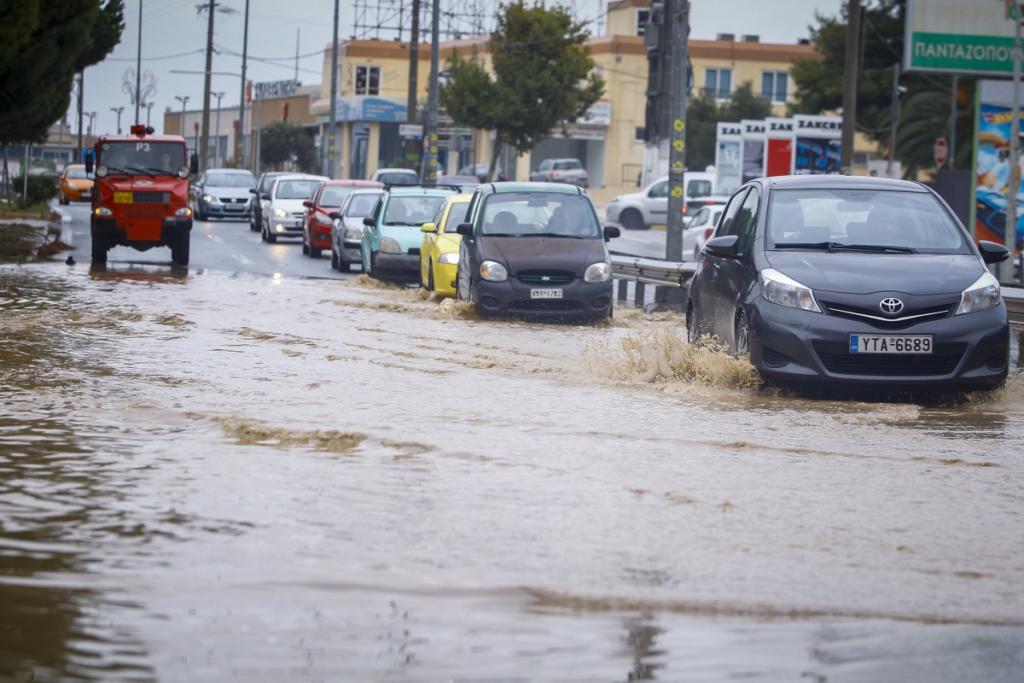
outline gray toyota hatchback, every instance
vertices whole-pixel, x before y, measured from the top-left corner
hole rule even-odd
[[[714,335],[739,354],[747,354],[763,378],[791,382],[820,382],[892,387],[905,390],[923,386],[994,387],[1004,383],[1008,371],[1009,325],[998,282],[985,266],[1008,258],[1005,247],[988,241],[976,244],[948,206],[928,187],[907,181],[841,176],[794,176],[756,179],[740,188],[731,198],[712,238],[705,243],[689,292],[687,307],[687,332],[692,342],[705,334]]]

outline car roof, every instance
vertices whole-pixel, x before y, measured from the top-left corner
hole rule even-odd
[[[383,184],[377,181],[345,179],[334,179],[326,182],[325,185],[330,186],[352,187],[365,188],[382,188]]]
[[[399,167],[391,167],[387,168],[380,168],[375,171],[375,173],[382,173],[387,172],[391,173],[398,172],[406,173],[416,175],[418,175],[416,171],[410,169]]]
[[[383,193],[384,191],[382,187],[361,187],[356,189],[349,193],[349,196],[355,195],[368,194],[378,195]]]
[[[454,192],[452,189],[443,187],[426,187],[410,185],[410,186],[395,185],[390,187],[387,191],[388,194],[400,196],[414,196],[418,195],[431,196],[448,196]]]
[[[216,173],[233,174],[238,174],[253,175],[250,171],[246,169],[228,168],[210,168],[206,170],[207,173],[216,172]]]
[[[469,193],[464,193],[451,196],[447,201],[452,204],[461,203],[467,203],[472,200],[473,194]]]
[[[282,177],[277,178],[278,181],[283,180],[309,180],[328,181],[329,179],[323,176],[308,174],[283,174]]]
[[[493,193],[528,193],[537,192],[577,195],[585,194],[582,189],[574,185],[562,183],[534,182],[521,182],[512,181],[506,182],[487,183],[482,187],[489,187]]]
[[[918,183],[904,180],[878,177],[841,175],[835,174],[818,174],[814,175],[800,175],[778,176],[761,179],[763,183],[773,189],[859,189],[896,190],[914,192],[929,192],[926,188]]]

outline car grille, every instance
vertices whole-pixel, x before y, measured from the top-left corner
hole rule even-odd
[[[169,202],[169,193],[153,191],[134,191],[132,201],[137,204],[142,203],[156,203],[165,204]]]
[[[827,311],[833,316],[864,322],[883,329],[892,329],[905,327],[914,324],[947,317],[953,313],[955,304],[947,304],[917,309],[908,309],[903,311],[900,316],[892,318],[885,317],[877,309],[868,309],[837,303],[822,301]]]
[[[850,354],[847,346],[841,343],[813,342],[814,349],[825,368],[831,373],[851,375],[912,376],[948,375],[955,371],[966,349],[966,344],[960,343],[936,344],[932,354]]]
[[[226,204],[243,204],[247,202],[247,199],[243,198],[238,198],[222,197],[218,199],[220,199],[221,203]]]
[[[535,285],[564,285],[572,282],[575,276],[571,272],[559,271],[522,271],[517,274],[518,280],[524,284]]]
[[[561,300],[515,300],[511,301],[508,307],[508,311],[537,312],[577,312],[582,311],[582,305],[579,301]]]
[[[304,212],[294,212],[293,211],[292,216],[296,218],[304,218],[305,214]]]

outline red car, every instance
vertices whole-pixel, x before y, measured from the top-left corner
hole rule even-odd
[[[333,221],[329,214],[339,209],[349,193],[355,189],[384,187],[380,182],[361,180],[333,180],[322,183],[311,199],[302,202],[306,208],[303,224],[303,238],[302,249],[303,253],[313,258],[318,258],[323,250],[330,250]]]

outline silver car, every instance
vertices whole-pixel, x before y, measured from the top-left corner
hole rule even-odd
[[[668,176],[662,176],[639,192],[617,196],[607,205],[606,216],[609,221],[617,223],[630,230],[648,229],[653,225],[662,225],[667,223],[668,202],[670,189]],[[687,204],[696,207],[703,206],[699,202],[704,198],[714,194],[715,174],[706,172],[687,172],[684,177]]]
[[[363,219],[371,214],[383,191],[376,189],[365,189],[355,190],[348,195],[337,212],[332,212],[330,217],[335,218],[332,230],[331,264],[332,268],[344,272],[350,271],[352,263],[361,263],[360,246],[364,227]]]
[[[725,209],[725,204],[715,204],[703,207],[696,213],[683,233],[683,249],[682,253],[684,261],[699,261],[701,251],[705,243],[714,232],[721,216]]]
[[[542,161],[536,170],[530,173],[530,180],[542,182],[559,182],[573,184],[586,189],[589,185],[589,176],[580,160],[573,158],[563,159],[546,159]]]
[[[232,218],[238,220],[249,220],[252,196],[250,190],[256,186],[256,179],[250,171],[242,169],[217,168],[205,171],[191,187],[193,214],[196,220],[205,221],[211,218]]]
[[[303,202],[312,198],[322,182],[326,182],[328,177],[304,174],[286,174],[274,179],[267,202],[262,211],[261,238],[268,243],[275,243],[278,237],[303,237],[303,226],[306,210]]]

